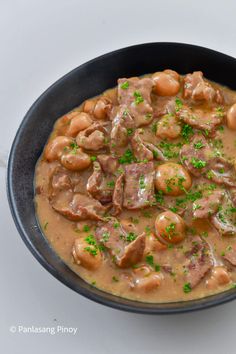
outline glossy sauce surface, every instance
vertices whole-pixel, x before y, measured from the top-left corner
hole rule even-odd
[[[234,163],[236,147],[236,132],[233,127],[236,116],[233,105],[236,101],[236,93],[224,87],[208,81],[199,74],[191,74],[184,77],[170,70],[139,78],[119,79],[117,88],[110,89],[99,96],[87,101],[73,111],[58,119],[43,153],[37,164],[35,172],[35,203],[39,222],[46,237],[55,251],[71,269],[86,281],[103,290],[123,297],[146,302],[164,302],[188,300],[199,298],[234,287],[236,276],[234,260],[234,246],[236,251],[236,179]]]

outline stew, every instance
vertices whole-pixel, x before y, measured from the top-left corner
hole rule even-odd
[[[35,202],[38,219],[46,237],[57,253],[71,269],[86,281],[107,292],[130,299],[147,302],[161,302],[180,301],[200,298],[235,287],[236,281],[236,172],[235,168],[236,138],[236,92],[206,79],[200,71],[182,76],[170,69],[139,77],[118,79],[118,86],[108,90],[99,96],[85,101],[77,108],[57,120],[42,155],[37,164],[35,174]]]

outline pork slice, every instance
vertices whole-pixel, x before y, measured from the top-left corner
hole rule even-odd
[[[93,164],[93,172],[91,176],[89,178],[87,182],[87,190],[89,194],[89,195],[98,200],[102,203],[108,203],[112,201],[113,188],[112,184],[110,185],[109,183],[113,177],[113,176],[110,175],[110,177],[105,176],[98,161],[94,161]]]
[[[152,151],[148,149],[148,148],[144,143],[141,137],[142,133],[142,131],[141,129],[137,129],[131,139],[131,145],[133,152],[134,155],[138,161],[145,161],[143,160],[149,161],[153,160],[153,155]]]
[[[155,117],[159,117],[163,116],[167,114],[175,114],[176,108],[175,97],[164,97],[158,96],[157,95],[156,100],[153,104],[154,114]]]
[[[152,161],[147,163],[135,163],[125,166],[125,174],[124,197],[123,206],[128,209],[138,209],[147,207],[151,205],[154,201],[154,165]]]
[[[180,152],[180,156],[183,164],[194,176],[198,177],[200,176],[209,169],[209,162],[211,158],[212,154],[212,152],[209,145],[206,140],[203,136],[196,135],[195,134],[189,144],[185,144],[181,149]],[[200,149],[195,148],[200,142],[202,146]]]
[[[83,182],[82,177],[81,177],[79,172],[73,171],[71,171],[61,166],[56,166],[52,171],[50,175],[48,189],[48,194],[49,200],[50,200],[57,196],[57,194],[62,192],[65,191],[71,191],[76,192],[76,191],[79,186],[80,190],[83,188]]]
[[[108,174],[114,174],[117,170],[119,166],[118,160],[116,157],[109,155],[102,154],[97,156],[97,159],[101,166],[103,171],[104,172]]]
[[[50,195],[51,196],[55,195],[58,191],[72,189],[73,187],[71,179],[71,173],[67,170],[63,168],[56,168],[53,172],[51,176],[49,185]]]
[[[184,266],[186,273],[186,280],[190,285],[192,289],[200,283],[200,282],[213,266],[213,259],[210,248],[207,242],[197,235],[192,241],[192,248],[185,253],[187,260]]]
[[[118,148],[126,146],[129,140],[128,131],[129,129],[133,130],[135,127],[135,123],[126,106],[122,105],[117,108],[116,106],[113,110],[111,115],[112,123],[111,136],[110,143],[110,147],[111,151],[116,151]]]
[[[222,201],[224,194],[225,193],[221,190],[216,190],[212,191],[208,191],[206,195],[202,198],[193,203],[193,214],[194,218],[207,218],[211,216],[217,212]]]
[[[184,79],[184,89],[183,94],[184,98],[188,99],[192,99],[194,101],[205,101],[209,103],[215,102],[219,104],[223,104],[223,99],[222,95],[219,90],[215,90],[211,85],[211,84],[204,79],[203,74],[201,71],[196,71],[191,74],[187,74]]]
[[[101,149],[106,146],[106,136],[108,133],[108,124],[106,123],[95,122],[90,126],[86,129],[78,133],[77,137],[76,138],[77,145],[87,150],[96,151]]]
[[[194,176],[198,177],[204,175],[208,172],[209,174],[208,178],[212,181],[220,185],[223,185],[227,187],[236,187],[236,173],[233,164],[222,157],[218,157],[214,156],[214,154],[205,138],[203,136],[195,135],[190,142],[190,143],[183,146],[180,151],[182,162],[185,166]],[[199,148],[199,143],[201,143],[201,148]]]
[[[221,235],[227,236],[231,236],[236,234],[236,213],[232,211],[232,201],[230,198],[230,194],[224,192],[224,196],[218,209],[217,213],[216,213],[212,216],[210,220],[213,225]]]
[[[117,179],[115,185],[112,198],[112,202],[113,206],[112,209],[111,214],[115,216],[119,214],[122,210],[123,198],[124,178],[124,174],[121,174]]]
[[[230,198],[234,207],[236,207],[236,188],[232,187],[234,188],[230,188],[229,190]]]
[[[149,142],[143,142],[144,145],[151,151],[152,151],[154,159],[161,161],[166,161],[166,159],[163,154],[163,152],[153,144]]]
[[[133,118],[136,126],[137,127],[150,124],[153,119],[153,109],[151,103],[151,93],[153,85],[153,80],[149,78],[142,78],[134,77],[129,79],[123,78],[118,80],[118,100],[120,104],[126,106],[129,112]]]
[[[212,216],[211,221],[211,222],[213,225],[221,235],[228,236],[232,236],[236,235],[236,226],[227,218],[221,216],[224,215],[220,212]]]
[[[110,218],[108,222],[99,224],[96,230],[96,237],[100,243],[104,245],[108,250],[113,259],[118,267],[122,268],[126,268],[131,266],[135,264],[141,260],[143,256],[145,245],[145,233],[133,237],[131,243],[127,233],[123,228],[122,225],[118,222],[116,218]]]
[[[231,265],[236,266],[236,245],[234,244],[231,249],[226,250],[225,254],[221,257],[224,259],[228,261]]]
[[[179,108],[176,114],[178,118],[194,128],[202,130],[207,132],[208,135],[214,135],[216,130],[216,127],[220,125],[222,122],[224,118],[225,113],[221,111],[220,111],[216,108],[210,111],[205,111],[198,109],[194,108],[194,109],[189,107],[185,105],[182,106],[184,107]]]
[[[87,219],[94,220],[103,220],[104,213],[108,210],[100,202],[88,196],[78,193],[74,194],[69,191],[57,194],[56,198],[54,198],[51,202],[53,209],[70,220],[74,221],[87,220]]]
[[[211,180],[220,185],[224,185],[227,187],[236,187],[236,176],[235,169],[232,163],[231,163],[222,157],[213,157],[210,161],[210,165],[209,165],[211,172]]]

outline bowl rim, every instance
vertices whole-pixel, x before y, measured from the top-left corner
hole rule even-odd
[[[116,309],[134,313],[147,314],[174,314],[190,312],[209,308],[232,301],[236,298],[236,291],[230,289],[220,293],[193,300],[181,301],[168,303],[150,303],[137,301],[127,299],[134,305],[118,302],[124,298],[111,294],[117,301],[108,299],[85,289],[77,288],[70,282],[58,271],[48,263],[40,252],[39,252],[32,241],[28,238],[23,226],[23,223],[18,214],[13,189],[12,177],[14,162],[14,158],[21,133],[30,118],[31,114],[34,110],[53,88],[58,86],[64,80],[71,76],[79,70],[98,61],[113,55],[121,53],[126,50],[132,49],[133,50],[147,46],[154,46],[159,45],[180,47],[193,48],[203,51],[210,54],[224,56],[231,60],[236,61],[234,57],[206,47],[192,44],[177,42],[145,42],[147,43],[137,44],[117,49],[101,55],[82,64],[73,69],[58,79],[45,90],[34,102],[28,110],[20,124],[14,137],[8,158],[7,168],[6,185],[8,201],[11,213],[17,230],[26,246],[41,265],[62,283],[79,294],[89,299],[106,306]],[[155,308],[150,307],[152,305],[162,305],[162,308]],[[41,228],[38,228],[43,237],[44,237]],[[173,305],[173,307],[164,307],[169,304]],[[99,289],[103,294],[108,293]],[[139,305],[136,308],[135,304]],[[178,305],[183,304],[183,307]],[[149,307],[144,306],[149,304]]]

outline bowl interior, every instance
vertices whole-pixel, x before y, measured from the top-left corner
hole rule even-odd
[[[93,287],[85,282],[66,266],[52,249],[42,233],[36,219],[33,199],[34,195],[33,183],[35,165],[40,155],[57,118],[80,104],[86,99],[102,93],[103,91],[116,85],[117,79],[121,77],[137,76],[170,68],[182,74],[198,70],[202,70],[207,78],[236,90],[236,82],[234,78],[236,70],[236,59],[220,53],[201,47],[178,43],[150,43],[130,47],[118,50],[99,57],[77,68],[59,80],[40,96],[27,113],[17,133],[9,156],[7,185],[8,189],[8,195],[11,211],[19,233],[29,249],[42,265],[58,279],[77,292],[97,302],[116,308],[129,311],[155,314],[184,312],[213,306],[236,298],[236,293],[234,289],[198,300],[174,303],[154,304],[131,301],[104,292]]]

